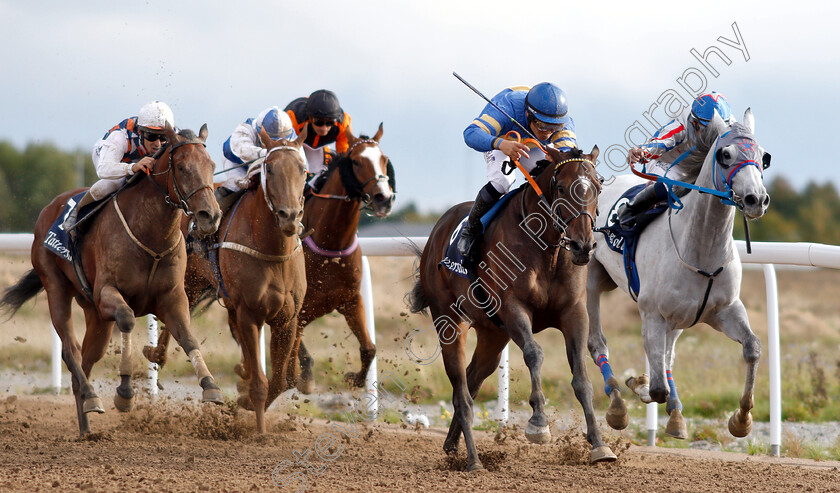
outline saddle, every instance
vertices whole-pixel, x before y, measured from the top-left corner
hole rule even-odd
[[[468,215],[466,215],[456,227],[451,236],[443,259],[439,262],[439,266],[445,267],[461,277],[472,280],[475,276],[471,276],[471,272],[474,272],[474,266],[469,263],[458,250],[457,245],[463,230],[467,223]],[[484,231],[497,215],[502,208],[516,195],[529,185],[526,183],[502,196],[499,200],[481,219],[482,226]],[[479,242],[476,246],[477,251],[481,246],[483,239],[483,234],[475,240]]]
[[[654,219],[668,208],[667,203],[660,202],[647,210],[639,212],[633,216],[632,226],[628,228],[622,227],[617,220],[617,212],[619,208],[631,200],[645,188],[646,184],[640,184],[629,189],[613,204],[608,213],[606,226],[595,229],[604,235],[608,245],[612,250],[623,255],[625,272],[628,280],[629,290],[632,298],[636,301],[640,288],[640,284],[635,259],[638,240],[642,232]]]

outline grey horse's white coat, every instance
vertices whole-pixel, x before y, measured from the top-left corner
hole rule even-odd
[[[715,196],[693,191],[681,199],[685,208],[676,214],[666,213],[655,219],[646,229],[639,240],[636,260],[641,287],[638,296],[638,308],[641,316],[644,345],[651,368],[649,397],[640,392],[645,401],[668,402],[667,410],[677,421],[682,421],[679,399],[670,399],[666,374],[674,365],[676,341],[683,330],[691,326],[704,297],[709,279],[688,268],[685,264],[710,273],[725,267],[715,278],[700,320],[743,345],[743,356],[747,367],[745,386],[738,411],[730,421],[730,431],[738,436],[749,434],[751,418],[749,412],[753,405],[753,387],[762,345],[750,328],[745,308],[739,298],[741,279],[741,262],[732,237],[736,207],[725,205]],[[770,202],[762,180],[761,164],[764,152],[757,144],[742,146],[732,143],[733,137],[747,143],[753,138],[754,121],[749,108],[742,123],[727,129],[719,118],[712,122],[719,136],[727,131],[739,133],[720,138],[717,147],[726,151],[721,153],[718,183],[745,159],[754,160],[758,165],[746,165],[733,176],[731,185],[736,201],[749,219],[761,218]],[[603,247],[597,249],[588,269],[587,302],[590,321],[589,349],[597,364],[600,355],[609,356],[600,318],[600,294],[617,287],[629,292],[621,254]],[[603,188],[596,227],[607,225],[610,208],[626,189],[646,181],[633,175],[622,175]],[[715,188],[715,147],[711,147],[695,184],[706,188]],[[610,409],[625,409],[617,388],[610,397],[614,402]],[[731,144],[720,147],[727,139]],[[685,428],[684,422],[675,427]]]

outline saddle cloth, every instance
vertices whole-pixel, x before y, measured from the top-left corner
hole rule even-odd
[[[48,231],[44,244],[48,250],[71,263],[73,259],[71,249],[70,240],[67,232],[63,228],[63,223],[68,214],[74,209],[86,192],[81,192],[68,199],[62,214],[59,215]],[[79,211],[77,224],[96,207],[97,203],[92,203],[85,207]]]
[[[444,257],[439,263],[439,265],[445,267],[460,276],[470,280],[469,269],[473,267],[469,263],[458,250],[457,245],[463,230],[467,222],[468,216],[465,216],[456,227],[451,236]],[[524,184],[506,194],[481,218],[482,228],[482,233],[492,221],[504,205],[514,196],[522,190],[529,183]]]

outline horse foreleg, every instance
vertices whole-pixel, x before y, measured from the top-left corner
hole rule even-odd
[[[545,399],[541,386],[541,367],[544,359],[543,350],[534,338],[530,316],[521,309],[514,308],[514,312],[506,321],[506,325],[510,338],[519,346],[523,353],[523,357],[529,370],[531,383],[531,393],[528,399],[533,411],[525,430],[526,438],[533,443],[547,443],[551,437],[548,421],[544,411]]]
[[[313,370],[314,362],[302,339],[305,327],[316,318],[311,308],[312,304],[310,303],[310,309],[300,311],[297,321],[297,341],[294,343],[297,348],[297,355],[301,371],[297,380],[294,384],[299,391],[305,394],[310,394],[314,391],[313,374]],[[286,370],[288,375],[292,375],[296,371],[293,367]],[[298,361],[290,360],[289,365],[297,365]],[[307,306],[306,299],[303,306]]]
[[[95,307],[88,303],[83,303],[82,308],[84,309],[86,324],[86,334],[82,346],[82,368],[86,375],[89,376],[93,366],[97,362],[105,355],[115,322],[101,319]],[[121,382],[116,391],[114,401],[117,410],[123,412],[132,410],[134,392],[131,386],[131,372],[130,363],[131,353],[130,344],[124,344],[127,338],[130,342],[130,333],[121,332],[124,342],[121,351],[121,359],[119,369],[119,373],[121,377]]]
[[[739,403],[739,410],[735,412],[729,421],[729,430],[732,435],[738,437],[745,437],[751,432],[752,424],[751,410],[754,403],[754,387],[758,363],[761,355],[761,343],[750,328],[746,312],[741,301],[736,299],[734,303],[717,313],[714,327],[720,330],[730,338],[742,344],[743,348],[743,358],[746,366],[745,387]]]
[[[172,290],[167,296],[162,296],[155,310],[156,315],[169,329],[172,335],[189,358],[202,388],[202,402],[209,402],[220,404],[224,402],[221,392],[206,364],[200,351],[198,343],[189,330],[189,315],[187,298],[183,291]]]
[[[648,314],[642,313],[642,333],[645,351],[650,365],[650,380],[648,392],[651,402],[666,403],[669,395],[666,379],[666,337],[669,328],[667,322],[657,314]],[[630,387],[641,396],[639,385],[635,386]]]
[[[270,322],[271,334],[270,352],[271,356],[271,377],[268,383],[268,394],[266,402],[266,408],[274,401],[279,394],[291,387],[289,381],[295,381],[294,376],[287,375],[287,371],[295,369],[295,360],[292,356],[297,338],[297,321],[295,317],[290,320],[284,321],[276,319]]]
[[[612,461],[616,460],[616,456],[604,442],[595,418],[594,406],[592,402],[593,390],[586,369],[585,359],[586,353],[584,336],[587,332],[587,316],[584,304],[582,302],[568,308],[561,314],[559,322],[565,339],[567,357],[573,377],[572,384],[575,394],[583,409],[587,428],[586,436],[591,448],[590,462]]]
[[[134,392],[131,386],[131,376],[133,368],[131,362],[131,332],[135,325],[135,314],[116,287],[111,285],[103,287],[100,293],[100,299],[97,311],[93,307],[85,308],[88,325],[88,332],[85,339],[84,346],[88,346],[88,339],[93,338],[92,347],[101,344],[100,349],[104,354],[105,346],[109,340],[113,324],[108,327],[105,339],[98,339],[103,336],[96,333],[103,331],[101,326],[104,321],[99,319],[99,313],[105,319],[114,319],[121,335],[121,350],[119,367],[120,383],[115,394],[114,401],[116,408],[123,413],[133,409]],[[94,361],[101,359],[101,353]],[[87,352],[83,346],[83,352]]]
[[[363,300],[360,294],[357,294],[354,300],[337,308],[338,310],[344,316],[351,330],[359,342],[360,346],[360,354],[361,366],[360,371],[356,373],[352,372],[345,373],[345,380],[351,383],[356,387],[360,388],[364,387],[367,375],[376,353],[376,347],[373,343],[368,332],[365,316],[365,309]]]
[[[626,405],[621,395],[619,382],[615,376],[609,363],[609,351],[606,339],[602,329],[600,314],[600,299],[601,293],[616,288],[615,284],[601,264],[594,260],[589,263],[587,282],[587,311],[589,318],[589,334],[587,343],[589,351],[593,359],[600,369],[605,382],[604,389],[605,394],[611,399],[606,415],[606,421],[612,429],[622,430],[626,428],[629,422]]]
[[[256,320],[246,307],[240,306],[237,310],[236,332],[237,340],[240,344],[245,366],[249,376],[248,384],[248,396],[240,395],[239,402],[242,407],[253,410],[256,416],[257,428],[258,433],[265,433],[265,414],[268,386],[268,381],[259,364],[259,350],[258,345],[259,331],[263,324],[261,320]],[[272,338],[274,337],[272,330]]]
[[[684,439],[688,437],[686,424],[682,414],[683,406],[679,398],[675,381],[673,377],[672,371],[675,359],[675,348],[676,342],[683,331],[682,329],[669,330],[666,336],[666,379],[669,391],[668,400],[666,406],[666,411],[669,415],[669,419],[665,429],[665,433],[673,438]]]

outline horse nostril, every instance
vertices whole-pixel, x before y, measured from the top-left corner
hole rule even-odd
[[[769,206],[770,200],[770,196],[765,194],[764,199],[762,202],[764,207],[766,208]]]
[[[754,194],[749,194],[744,198],[744,202],[746,206],[748,206],[752,207],[758,204],[758,200]]]
[[[376,193],[373,198],[375,202],[380,203],[384,201],[385,199],[383,194],[381,193]]]
[[[277,211],[277,213],[279,217],[283,219],[287,219],[289,217],[289,213],[284,209],[282,209]]]

